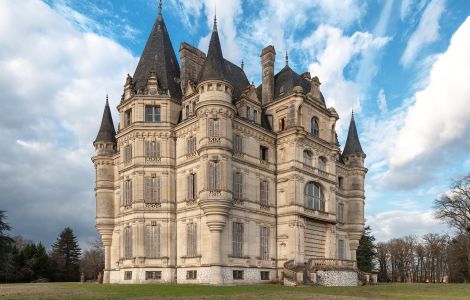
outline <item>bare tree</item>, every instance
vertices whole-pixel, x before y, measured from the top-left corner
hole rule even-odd
[[[84,252],[81,257],[80,264],[80,272],[84,273],[86,279],[97,279],[99,273],[103,271],[104,267],[104,251],[103,246],[101,240],[96,240],[90,244],[92,247]]]

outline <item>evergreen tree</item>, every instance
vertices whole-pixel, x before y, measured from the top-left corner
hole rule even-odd
[[[375,238],[371,233],[371,229],[369,225],[364,228],[364,232],[359,242],[359,245],[356,254],[357,261],[357,265],[360,270],[364,272],[372,272],[374,265],[374,258],[376,255],[374,242]]]
[[[81,250],[79,246],[76,238],[71,228],[66,227],[61,233],[56,242],[54,243],[50,258],[52,261],[53,272],[53,276],[56,281],[78,281],[80,277],[79,269],[80,261]]]
[[[7,278],[7,270],[8,258],[10,257],[11,245],[13,241],[6,233],[12,229],[6,222],[6,218],[5,211],[0,211],[0,276]]]

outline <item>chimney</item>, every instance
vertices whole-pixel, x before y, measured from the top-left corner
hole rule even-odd
[[[274,46],[270,45],[263,49],[261,54],[262,70],[262,104],[264,105],[272,101],[274,96],[274,65],[276,52],[275,51]]]

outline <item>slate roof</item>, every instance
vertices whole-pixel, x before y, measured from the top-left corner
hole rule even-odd
[[[208,51],[204,64],[199,76],[199,83],[207,80],[227,80],[227,70],[221,47],[218,33],[216,20],[214,20],[214,27],[212,33]]]
[[[343,157],[346,156],[354,154],[365,154],[361,146],[358,135],[354,117],[354,113],[352,113],[349,129],[347,138],[345,146],[342,155]]]
[[[169,90],[172,97],[178,100],[182,99],[182,92],[180,84],[180,69],[167,29],[160,10],[156,21],[151,32],[135,72],[133,79],[136,90],[145,88],[150,72],[156,72],[159,85],[159,87],[165,90]]]
[[[109,106],[108,99],[106,99],[106,102],[103,114],[101,125],[97,136],[94,142],[94,144],[98,142],[107,142],[116,143],[116,134],[110,108]]]

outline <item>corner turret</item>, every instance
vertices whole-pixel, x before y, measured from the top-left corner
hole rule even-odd
[[[364,160],[366,156],[361,146],[358,135],[354,117],[354,111],[352,114],[346,142],[342,155],[345,164],[350,166],[357,167],[364,167]]]
[[[93,143],[94,147],[95,147],[96,155],[113,155],[116,151],[116,134],[109,105],[108,96],[106,96],[106,102],[103,114],[101,125],[99,131],[95,140]]]

